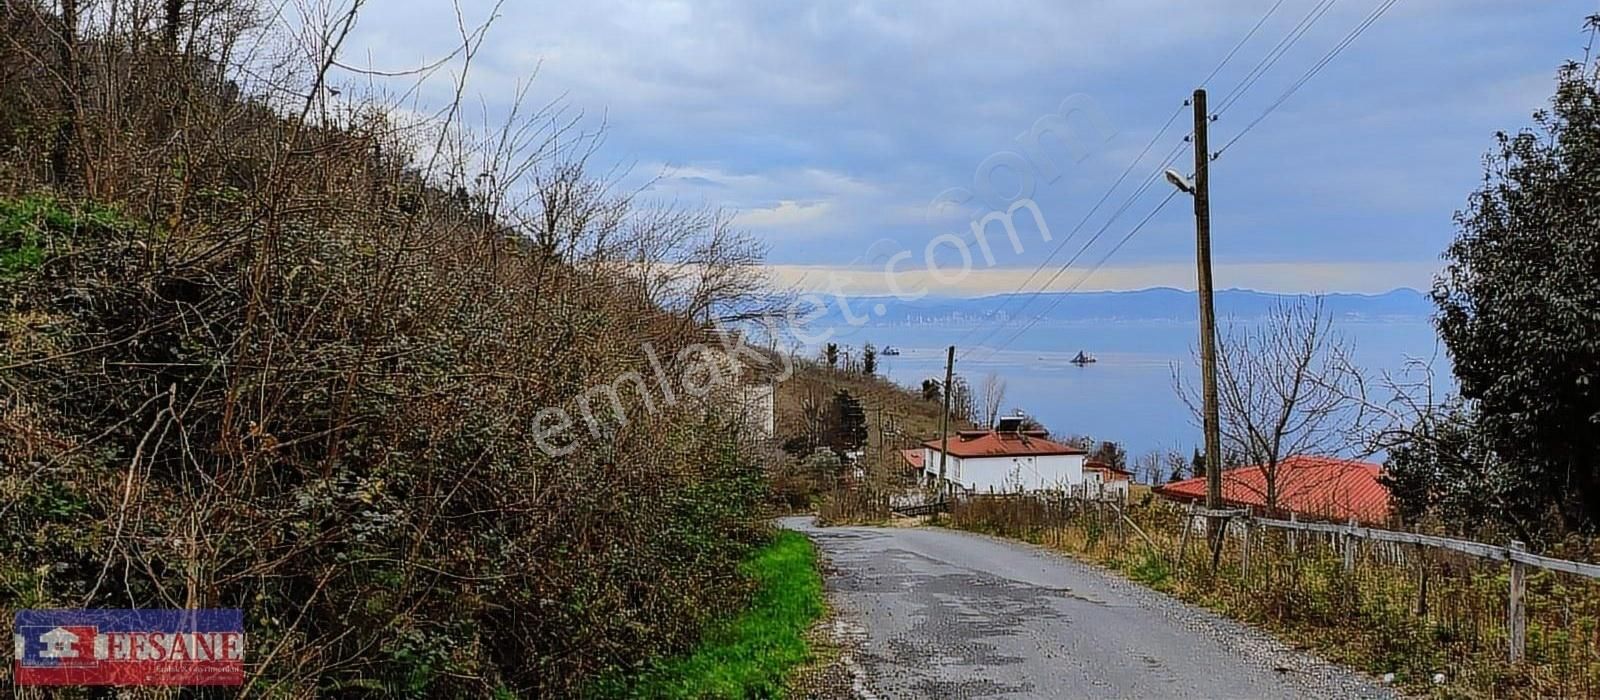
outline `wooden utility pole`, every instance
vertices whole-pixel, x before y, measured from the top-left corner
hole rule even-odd
[[[951,386],[953,378],[953,365],[955,358],[955,346],[948,346],[945,378],[942,387],[943,409],[941,414],[940,429],[941,436],[939,469],[938,473],[939,479],[936,486],[940,491],[942,501],[945,488],[951,392]]]
[[[1207,509],[1213,511],[1221,509],[1221,454],[1216,361],[1216,341],[1210,237],[1208,124],[1209,116],[1204,88],[1197,88],[1193,95],[1194,150],[1195,174],[1193,199],[1196,222],[1197,264],[1198,272],[1197,295],[1199,300],[1203,394],[1203,424],[1206,453]],[[1214,547],[1221,542],[1215,517],[1207,517],[1208,535]]]

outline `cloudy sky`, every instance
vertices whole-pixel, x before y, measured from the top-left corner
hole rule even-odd
[[[1053,240],[1024,225],[1022,254],[997,246],[993,264],[944,288],[950,294],[1014,291],[1047,260],[1029,288],[1126,289],[1157,285],[1192,287],[1193,217],[1187,196],[1156,209],[1172,190],[1162,181],[1129,198],[1190,130],[1182,102],[1264,16],[1260,28],[1206,84],[1211,96],[1213,152],[1231,141],[1378,7],[1382,0],[1041,0],[1037,2],[656,2],[512,0],[503,5],[472,70],[467,93],[493,117],[506,109],[519,82],[534,76],[530,102],[561,101],[606,135],[596,162],[624,167],[638,181],[661,174],[646,196],[737,211],[737,222],[766,244],[776,276],[810,286],[833,271],[870,293],[879,276],[860,270],[904,249],[916,268],[939,235],[968,233],[968,220],[1028,192]],[[1480,161],[1496,130],[1522,129],[1550,94],[1558,65],[1585,57],[1584,15],[1600,11],[1598,0],[1400,0],[1301,89],[1224,151],[1211,167],[1217,284],[1289,291],[1369,291],[1426,286],[1453,231],[1452,215],[1481,178]],[[455,11],[438,0],[378,0],[368,6],[344,53],[348,62],[387,70],[417,66],[449,53],[457,39]],[[1065,104],[1072,128],[1029,151],[1015,139]],[[1317,19],[1245,90],[1235,88],[1310,15]],[[420,108],[445,100],[451,87],[442,76],[423,87]],[[489,17],[493,4],[471,1],[461,7],[469,25]],[[935,244],[935,259],[948,264],[955,248]],[[1148,223],[1112,254],[1113,246],[1149,215]],[[1182,173],[1194,169],[1191,154],[1176,155]]]

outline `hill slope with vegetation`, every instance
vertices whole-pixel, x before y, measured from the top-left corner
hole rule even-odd
[[[588,392],[634,372],[689,378],[706,367],[707,324],[760,297],[750,270],[761,251],[715,212],[650,206],[585,173],[591,145],[558,110],[521,115],[495,133],[462,130],[454,105],[437,119],[407,123],[386,102],[336,97],[328,76],[356,10],[283,29],[265,2],[131,1],[117,7],[21,1],[0,12],[0,434],[0,616],[22,608],[242,607],[251,639],[247,678],[251,692],[285,696],[447,697],[568,694],[596,677],[691,647],[709,621],[739,606],[750,589],[737,567],[765,536],[761,518],[766,484],[756,444],[711,394],[658,396],[625,388],[613,404]],[[552,420],[580,416],[563,431]]]

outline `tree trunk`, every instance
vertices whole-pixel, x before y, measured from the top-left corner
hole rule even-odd
[[[50,160],[53,181],[58,186],[66,184],[70,177],[70,156],[77,129],[76,110],[76,93],[79,83],[76,56],[76,33],[78,22],[78,0],[61,0],[61,21],[60,42],[57,48],[63,82],[61,89],[60,111]]]
[[[178,45],[179,29],[181,22],[183,0],[165,0],[165,11],[164,38],[166,46],[171,53],[176,54]]]

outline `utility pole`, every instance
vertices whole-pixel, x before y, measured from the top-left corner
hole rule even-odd
[[[1206,506],[1209,511],[1221,510],[1221,456],[1216,357],[1216,341],[1210,237],[1208,124],[1209,120],[1205,88],[1197,88],[1193,94],[1194,151],[1195,173],[1193,198],[1196,221],[1196,235],[1198,276],[1197,293],[1199,300],[1203,394],[1203,416],[1207,485]],[[1215,517],[1207,516],[1207,531],[1215,553],[1220,535]]]
[[[939,478],[936,487],[940,489],[940,500],[943,500],[945,486],[947,457],[951,393],[950,389],[953,378],[953,365],[955,358],[955,346],[948,346],[946,369],[944,383],[942,387],[943,403],[940,425],[941,441],[940,445]]]

